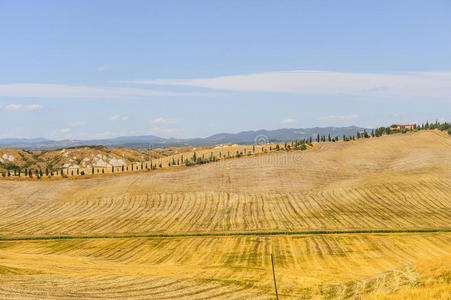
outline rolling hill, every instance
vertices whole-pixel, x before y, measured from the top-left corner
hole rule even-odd
[[[39,181],[0,181],[0,297],[11,299],[30,298],[38,299],[79,298],[196,299],[220,298],[235,299],[272,299],[274,294],[272,278],[270,254],[275,254],[275,271],[280,297],[284,299],[315,298],[349,299],[357,297],[402,299],[406,297],[421,299],[428,297],[447,299],[450,289],[449,275],[451,265],[451,137],[432,130],[346,142],[315,144],[312,150],[271,153],[229,160],[194,167],[81,180]]]

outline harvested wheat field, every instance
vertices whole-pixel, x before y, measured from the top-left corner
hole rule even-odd
[[[451,260],[451,138],[438,132],[423,131],[415,133],[393,135],[348,142],[314,144],[312,151],[279,152],[222,161],[201,166],[78,180],[44,181],[0,181],[0,297],[47,299],[64,298],[101,299],[162,299],[185,298],[269,299],[274,298],[270,253],[274,253],[276,274],[280,298],[307,299],[368,297],[372,299],[449,298]],[[340,234],[318,233],[338,230]],[[73,239],[55,239],[62,235]]]

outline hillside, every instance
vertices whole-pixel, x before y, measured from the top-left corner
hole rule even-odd
[[[140,162],[149,161],[150,158],[167,160],[167,158],[182,153],[189,153],[195,150],[203,152],[213,147],[194,147],[190,146],[184,147],[178,147],[158,148],[150,150],[136,150],[129,148],[110,148],[99,146],[83,146],[53,150],[38,150],[0,149],[0,172],[4,173],[10,170],[10,173],[20,169],[23,173],[25,169],[55,171],[63,168],[84,169],[89,169],[93,167],[104,168],[116,167],[129,165]]]
[[[432,131],[416,132],[348,142],[318,144],[310,151],[280,152],[229,160],[193,167],[79,180],[45,181],[0,181],[0,236],[4,238],[0,243],[0,298],[64,298],[68,296],[91,300],[99,295],[108,298],[174,299],[183,298],[272,299],[273,293],[270,254],[274,252],[280,297],[285,298],[353,298],[357,296],[377,297],[410,295],[422,299],[426,292],[417,283],[422,282],[445,300],[451,284],[444,279],[451,270],[451,141],[448,135]],[[310,231],[339,230],[341,234],[316,234]],[[80,239],[42,239],[60,236],[86,236]],[[371,233],[372,230],[387,230],[381,233]],[[425,229],[432,229],[437,232],[421,232]],[[434,266],[434,273],[425,266]],[[132,235],[151,235],[146,238]]]

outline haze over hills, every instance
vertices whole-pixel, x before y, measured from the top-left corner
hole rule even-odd
[[[0,139],[0,148],[7,148],[33,150],[48,150],[85,145],[101,145],[109,147],[127,147],[135,149],[140,149],[147,148],[150,143],[154,147],[161,147],[184,146],[194,145],[199,146],[208,146],[225,143],[248,144],[255,144],[257,138],[259,143],[267,141],[278,142],[284,142],[307,138],[318,134],[327,136],[329,134],[333,137],[347,135],[345,136],[354,135],[358,132],[366,129],[355,126],[349,126],[347,127],[325,127],[303,128],[288,128],[273,130],[244,131],[237,133],[220,133],[204,138],[190,138],[186,139],[164,138],[150,135],[140,136],[124,136],[115,138],[105,139],[77,140],[51,140],[43,138],[21,139],[23,138],[12,138]]]

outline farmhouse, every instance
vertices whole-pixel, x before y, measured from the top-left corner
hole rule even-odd
[[[402,130],[403,129],[412,130],[416,128],[416,124],[414,123],[411,123],[407,124],[396,124],[392,125],[392,129]]]

